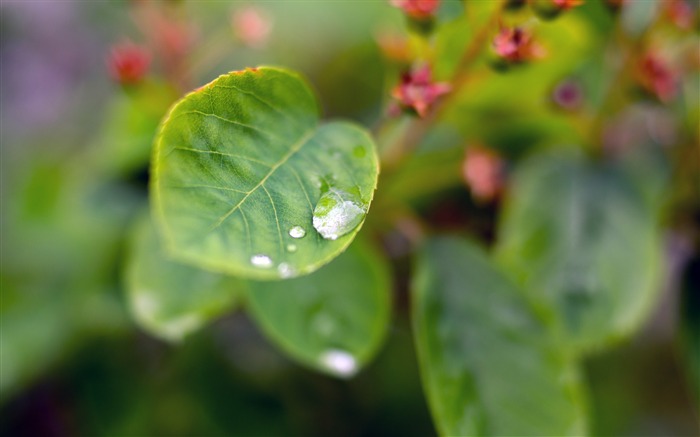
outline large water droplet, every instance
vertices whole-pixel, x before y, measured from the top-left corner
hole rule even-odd
[[[253,265],[258,267],[267,268],[271,267],[273,263],[271,258],[269,256],[262,254],[257,254],[253,256],[252,256],[250,260],[250,261]]]
[[[320,363],[334,374],[344,377],[349,377],[355,374],[358,369],[358,365],[354,356],[348,352],[336,349],[331,349],[322,353],[319,359]]]
[[[278,273],[279,271],[281,277],[284,278],[288,278],[294,275],[295,272],[293,268],[287,263],[280,263],[278,266]]]
[[[314,210],[313,217],[313,226],[321,235],[325,239],[335,240],[339,237],[346,234],[351,231],[361,223],[366,213],[364,205],[360,202],[358,198],[344,191],[334,188],[329,188],[320,198]]]
[[[289,231],[289,235],[293,238],[297,239],[302,238],[306,235],[306,231],[303,227],[299,226],[293,226]]]

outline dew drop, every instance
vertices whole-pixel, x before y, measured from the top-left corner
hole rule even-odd
[[[299,226],[294,226],[288,232],[291,237],[297,239],[302,238],[306,235],[306,231],[303,227]]]
[[[334,374],[343,377],[349,377],[354,375],[358,369],[358,365],[355,357],[351,354],[349,352],[337,349],[331,349],[322,353],[319,359],[320,363]]]
[[[286,247],[287,251],[291,253],[293,253],[297,251],[297,246],[294,244],[288,244]]]
[[[281,277],[284,278],[288,278],[294,275],[295,274],[295,270],[287,263],[280,263],[278,266],[278,273],[279,271]]]
[[[269,256],[262,254],[257,254],[253,256],[252,256],[250,260],[250,261],[254,266],[263,268],[267,268],[271,267],[273,263],[271,258]]]
[[[313,226],[320,233],[323,238],[331,240],[336,240],[337,238],[350,232],[361,223],[366,213],[365,208],[358,198],[344,191],[334,188],[330,188],[321,196],[314,210],[313,217]]]

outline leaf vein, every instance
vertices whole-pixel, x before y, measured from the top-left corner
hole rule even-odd
[[[209,230],[212,231],[217,228],[247,200],[250,195],[264,184],[267,180],[279,167],[285,163],[304,146],[313,135],[315,131],[312,129],[302,136],[276,164],[272,166],[266,175],[236,204],[226,213],[221,216],[215,223],[213,223]]]

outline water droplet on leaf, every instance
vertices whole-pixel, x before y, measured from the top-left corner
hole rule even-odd
[[[324,239],[336,240],[337,238],[350,232],[361,223],[366,213],[363,203],[356,197],[344,191],[334,188],[330,188],[321,196],[314,210],[313,217],[313,226],[321,235]]]
[[[297,239],[302,238],[306,235],[306,231],[303,227],[299,226],[293,226],[289,231],[289,235],[293,238]]]
[[[284,278],[288,278],[294,275],[295,272],[293,268],[287,263],[280,263],[278,267],[278,273],[279,271],[281,277]]]
[[[336,349],[331,349],[322,353],[319,359],[321,364],[335,374],[344,377],[349,377],[355,374],[358,366],[355,357],[351,354],[345,351]]]
[[[250,261],[253,265],[258,267],[267,268],[271,267],[273,263],[271,258],[269,256],[262,254],[258,254],[251,257]]]
[[[297,246],[294,244],[288,244],[286,248],[288,252],[293,253],[297,251]]]

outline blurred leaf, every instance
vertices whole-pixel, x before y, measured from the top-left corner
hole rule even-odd
[[[497,249],[499,259],[517,281],[543,316],[554,317],[563,331],[565,344],[575,349],[591,350],[628,335],[639,326],[651,307],[659,288],[660,250],[655,214],[651,213],[638,193],[621,174],[613,169],[592,165],[573,155],[541,155],[523,164],[512,181],[512,189],[503,213]]]
[[[388,266],[380,255],[360,241],[356,241],[348,250],[326,266],[307,276],[279,282],[251,282],[249,286],[248,301],[251,314],[270,338],[291,356],[306,365],[337,376],[351,377],[374,356],[385,337],[389,321],[391,287]]]
[[[75,167],[63,163],[59,164],[43,157],[36,157],[28,168],[19,170],[17,180],[13,181],[11,195],[7,201],[8,208],[3,217],[2,272],[0,311],[0,339],[1,343],[0,390],[3,399],[44,372],[87,338],[122,332],[127,323],[122,308],[116,297],[114,267],[118,257],[124,223],[136,204],[136,198],[114,186],[101,183],[78,163]]]
[[[262,68],[227,74],[182,99],[169,114],[156,143],[153,186],[154,210],[168,249],[178,258],[206,268],[255,279],[276,279],[310,273],[331,260],[349,245],[359,230],[372,198],[377,181],[378,165],[374,144],[365,130],[348,123],[336,122],[318,126],[318,111],[315,99],[306,83],[296,74],[283,69]],[[313,229],[312,220],[317,229],[322,226],[328,233],[325,239]],[[301,228],[297,235],[304,238],[291,237],[290,230]],[[291,243],[298,249],[293,252],[287,249]]]
[[[621,21],[624,29],[631,35],[635,37],[639,36],[649,27],[656,17],[660,9],[661,3],[659,0],[647,0],[643,1],[637,1],[627,2],[621,9]]]
[[[585,425],[580,388],[575,369],[551,340],[551,336],[529,311],[519,292],[488,260],[482,252],[472,244],[460,239],[443,237],[430,240],[420,255],[413,287],[413,321],[424,386],[440,435],[498,436],[507,435],[582,435]]]
[[[244,286],[239,280],[174,262],[168,259],[162,248],[150,218],[144,217],[136,224],[131,240],[131,249],[126,262],[125,278],[131,311],[138,322],[147,330],[157,336],[172,341],[177,341],[201,327],[206,323],[228,311],[236,304]]]
[[[106,171],[127,174],[148,166],[152,146],[159,122],[177,96],[175,90],[167,84],[152,81],[148,81],[127,90],[123,93],[116,96],[107,112],[106,119],[96,142],[94,153],[100,164]]]

